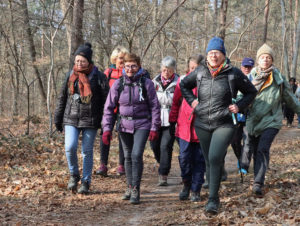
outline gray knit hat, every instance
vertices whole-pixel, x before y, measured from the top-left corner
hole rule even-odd
[[[266,44],[264,44],[258,49],[257,54],[257,59],[263,54],[267,54],[271,55],[271,56],[274,62],[274,55],[275,55],[273,50],[270,46],[265,43]]]

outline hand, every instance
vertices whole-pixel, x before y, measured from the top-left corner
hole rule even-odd
[[[109,145],[112,138],[112,132],[110,131],[105,131],[104,133],[103,131],[102,140],[105,145]]]
[[[175,136],[176,126],[176,122],[170,122],[169,131],[169,132],[171,136]]]
[[[157,131],[150,131],[149,138],[148,139],[149,141],[153,141],[158,139],[159,135]]]
[[[56,123],[55,126],[57,130],[57,131],[62,132],[63,132],[63,127],[61,123]]]
[[[239,109],[237,105],[235,104],[231,104],[231,106],[230,104],[228,108],[231,113],[238,113],[239,111]]]
[[[199,103],[197,99],[196,99],[192,102],[191,106],[194,110]]]

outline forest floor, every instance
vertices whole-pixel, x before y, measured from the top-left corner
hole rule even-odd
[[[296,121],[293,128],[283,127],[272,146],[270,164],[266,179],[265,196],[261,199],[251,194],[251,187],[253,180],[253,169],[244,179],[244,183],[240,183],[240,176],[237,172],[237,161],[231,149],[226,156],[226,167],[228,174],[228,181],[222,182],[220,190],[221,207],[218,215],[209,215],[205,213],[204,208],[208,195],[208,189],[201,189],[201,202],[178,201],[178,194],[182,188],[178,160],[178,146],[174,148],[171,172],[168,179],[169,187],[158,187],[157,167],[152,153],[148,145],[144,155],[145,164],[141,188],[141,205],[132,205],[120,199],[126,187],[125,176],[116,176],[117,161],[118,157],[116,139],[113,140],[109,163],[109,177],[104,177],[93,175],[90,195],[72,194],[66,187],[69,178],[63,145],[63,135],[55,132],[52,139],[48,138],[46,129],[47,123],[42,123],[37,120],[31,127],[30,136],[24,136],[25,126],[20,118],[12,120],[0,120],[0,225],[161,225],[227,225],[231,224],[246,225],[278,224],[293,225],[300,225],[300,129],[296,128]],[[97,137],[94,154],[94,171],[99,165],[99,137]],[[81,164],[81,156],[78,160]]]

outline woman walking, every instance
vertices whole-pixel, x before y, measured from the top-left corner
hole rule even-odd
[[[175,135],[178,139],[180,149],[180,153],[178,157],[181,171],[181,175],[183,184],[183,188],[179,195],[179,200],[185,200],[189,199],[191,190],[191,195],[190,199],[192,202],[196,202],[200,201],[200,193],[204,180],[205,166],[205,162],[199,142],[195,130],[194,126],[194,122],[195,116],[192,109],[185,99],[182,99],[182,96],[179,84],[180,82],[185,76],[183,76],[178,79],[174,94],[173,101],[169,118],[170,125],[170,134]],[[190,57],[188,61],[188,67],[187,76],[198,67],[201,62],[204,58],[202,55],[195,55]],[[197,89],[196,86],[193,90],[193,94],[197,97]],[[177,122],[176,133],[175,132],[175,126]]]
[[[209,185],[209,199],[205,207],[206,211],[210,213],[217,213],[219,208],[219,195],[218,193],[220,185],[222,169],[226,153],[234,132],[234,114],[245,109],[251,102],[254,98],[257,90],[238,68],[234,67],[230,64],[230,60],[226,56],[226,52],[223,40],[217,37],[213,37],[209,42],[206,51],[207,56],[205,63],[200,65],[197,69],[183,79],[180,84],[182,94],[193,109],[196,115],[194,123],[195,129],[204,155],[207,172],[207,177]],[[232,99],[236,97],[237,91],[241,91],[244,97],[235,104]],[[197,96],[191,91],[197,86]]]
[[[117,46],[113,51],[111,55],[110,60],[112,64],[103,72],[106,76],[110,87],[112,86],[114,82],[122,76],[122,71],[124,67],[124,57],[127,52],[128,54],[128,50],[124,47],[120,46]],[[100,167],[96,170],[96,174],[104,176],[107,176],[108,166],[107,168],[110,148],[110,145],[105,145],[102,141],[102,137],[103,131],[101,131],[100,146]],[[119,146],[119,165],[117,169],[117,174],[121,175],[125,175],[124,162],[124,155],[121,141],[119,136],[118,134]],[[115,122],[117,119],[117,113],[118,109],[116,107],[115,112]]]
[[[70,175],[70,179],[68,185],[68,189],[75,191],[77,190],[77,185],[80,179],[80,174],[78,166],[77,150],[79,134],[82,133],[82,146],[83,166],[81,182],[81,186],[78,191],[78,193],[88,193],[90,187],[93,164],[93,147],[96,134],[101,122],[103,112],[103,108],[108,90],[108,85],[104,74],[95,67],[92,60],[92,51],[90,43],[86,43],[85,45],[79,46],[75,53],[74,67],[67,75],[65,82],[62,87],[62,90],[58,99],[54,119],[57,130],[61,132],[65,129],[65,149]]]
[[[265,43],[264,45],[259,48],[257,52],[257,60],[258,66],[253,69],[251,73],[253,77],[252,83],[253,83],[258,92],[255,99],[251,105],[247,116],[246,125],[249,135],[249,141],[250,147],[253,151],[254,165],[254,183],[252,189],[253,193],[259,196],[263,196],[263,190],[266,171],[269,165],[270,153],[270,148],[273,141],[282,126],[282,102],[285,102],[287,107],[289,107],[299,115],[300,113],[300,106],[299,102],[293,93],[286,79],[273,64],[275,55],[273,49]]]
[[[176,62],[174,58],[170,56],[168,56],[162,59],[161,66],[161,73],[154,78],[153,81],[161,109],[161,127],[158,132],[160,137],[157,140],[150,142],[153,151],[155,156],[156,161],[160,164],[158,169],[159,177],[159,186],[168,186],[167,178],[171,168],[171,162],[172,158],[173,146],[175,138],[174,134],[170,134],[169,127],[170,129],[169,117],[169,113],[171,109],[175,87],[179,76],[175,72],[176,66]]]
[[[109,92],[105,105],[104,115],[102,120],[103,134],[102,138],[104,144],[108,145],[111,139],[113,126],[114,126],[114,110],[117,106],[119,109],[120,119],[118,127],[125,157],[125,170],[127,182],[127,188],[125,193],[122,198],[124,200],[130,200],[130,203],[135,204],[139,204],[140,200],[140,186],[143,170],[143,155],[148,136],[150,141],[152,141],[158,138],[158,131],[161,123],[160,116],[160,108],[154,86],[152,81],[146,77],[146,72],[141,66],[140,58],[134,54],[126,54],[124,58],[125,66],[123,72],[123,76],[114,83]]]

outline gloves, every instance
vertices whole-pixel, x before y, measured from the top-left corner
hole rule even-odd
[[[57,131],[62,132],[63,132],[63,127],[61,123],[56,123],[55,126],[57,130]]]
[[[102,140],[105,145],[109,145],[112,138],[112,132],[110,131],[105,131],[104,133],[103,131]]]
[[[169,132],[171,136],[175,136],[176,124],[176,122],[171,122],[170,121]]]
[[[153,141],[158,139],[159,135],[157,131],[150,131],[149,138],[148,139],[149,141]]]

